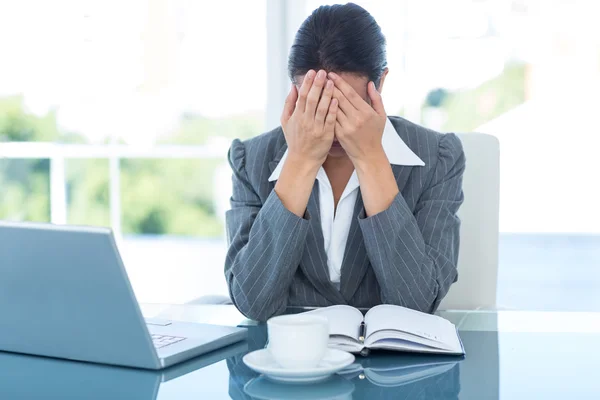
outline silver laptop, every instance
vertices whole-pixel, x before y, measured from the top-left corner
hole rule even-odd
[[[145,321],[139,307],[110,229],[29,223],[0,222],[0,351],[4,351],[99,363],[157,370],[245,339],[248,332],[243,328],[165,321]]]

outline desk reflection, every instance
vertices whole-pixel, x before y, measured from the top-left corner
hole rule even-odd
[[[467,354],[465,358],[411,354],[392,352],[374,352],[368,357],[357,357],[356,362],[329,381],[304,387],[270,382],[244,365],[242,358],[247,352],[263,348],[267,340],[266,325],[249,326],[248,340],[162,371],[153,371],[123,368],[21,355],[0,352],[0,399],[112,399],[144,400],[198,398],[222,398],[228,394],[233,399],[414,399],[499,399],[499,360],[498,333],[491,331],[462,331],[461,335]],[[536,357],[523,350],[521,358],[527,366],[536,366]],[[575,349],[592,348],[591,337]],[[526,340],[519,334],[517,344]],[[550,344],[543,343],[541,348],[550,348]],[[525,373],[517,369],[515,374]],[[553,336],[551,343],[557,343]]]
[[[155,400],[161,385],[237,354],[245,354],[248,348],[246,342],[241,342],[161,371],[155,371],[111,366],[0,352],[0,399],[45,399],[134,400]]]
[[[270,382],[248,368],[242,361],[243,353],[227,359],[227,365],[230,373],[229,386],[229,394],[232,399],[374,399],[433,399],[448,400],[457,399],[460,392],[460,364],[463,357],[431,356],[389,352],[376,352],[367,357],[357,357],[357,362],[347,368],[331,380],[320,384],[302,385],[289,385]],[[248,338],[248,352],[264,348],[267,340],[266,326],[249,327]]]

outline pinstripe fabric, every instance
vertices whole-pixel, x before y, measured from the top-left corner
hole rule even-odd
[[[453,134],[438,134],[398,117],[389,118],[403,141],[425,162],[425,166],[392,166],[400,192],[388,209],[366,219],[361,195],[357,197],[342,266],[340,291],[330,283],[319,215],[318,182],[314,185],[304,218],[300,218],[287,210],[273,190],[275,182],[269,182],[268,178],[287,149],[281,127],[244,142],[234,141],[228,154],[233,173],[233,192],[230,209],[226,215],[229,247],[225,264],[225,273],[232,301],[243,314],[252,319],[263,320],[285,311],[286,306],[326,306],[334,304],[348,304],[358,307],[370,307],[383,303],[394,304],[433,313],[457,276],[456,266],[458,255],[460,222],[456,214],[463,200],[462,183],[465,161],[460,140]]]

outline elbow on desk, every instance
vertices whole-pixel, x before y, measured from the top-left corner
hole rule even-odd
[[[241,314],[243,314],[247,318],[259,322],[265,322],[272,317],[281,314],[281,312],[270,312],[266,307],[262,310],[264,304],[258,302],[254,307],[244,305],[237,302],[233,296],[232,297],[233,303]]]
[[[285,300],[280,304],[273,300],[270,293],[260,294],[255,299],[249,296],[237,286],[237,288],[230,282],[229,287],[230,297],[237,310],[247,318],[259,322],[265,322],[270,318],[282,314],[286,308]]]

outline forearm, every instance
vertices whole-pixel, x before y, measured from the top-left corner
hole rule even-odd
[[[370,153],[367,159],[353,160],[360,183],[365,214],[361,220],[361,227],[371,263],[380,285],[382,298],[385,303],[401,305],[423,311],[429,311],[437,293],[433,261],[426,256],[425,242],[411,212],[400,194],[391,166],[383,150]]]
[[[400,305],[425,312],[432,312],[437,306],[440,283],[449,287],[456,277],[456,271],[455,264],[426,243],[416,221],[401,194],[398,194],[388,209],[372,217],[361,219],[360,224],[370,261],[380,286],[382,299],[385,303]],[[439,282],[440,276],[444,276],[443,282]]]
[[[227,223],[231,244],[228,251],[225,268],[225,273],[231,297],[238,309],[249,318],[263,321],[286,310],[289,289],[301,258],[308,229],[308,221],[293,214],[284,207],[277,195],[273,191],[253,221],[242,209],[228,211]]]
[[[392,203],[399,191],[392,169],[383,149],[370,154],[368,158],[357,160],[352,160],[354,164],[360,184],[362,198],[367,216],[373,216],[387,209]]]
[[[438,160],[431,167],[431,181],[420,195],[417,203],[410,208],[401,193],[397,193],[388,208],[375,214],[371,213],[369,217],[360,216],[359,220],[370,262],[380,286],[382,300],[387,303],[403,305],[421,311],[434,312],[458,276],[457,266],[460,237],[460,221],[457,212],[464,199],[462,191],[462,177],[465,167],[465,160],[460,141],[453,133],[440,136]],[[377,186],[373,185],[362,196],[377,196],[377,192],[371,189]],[[366,184],[377,179],[363,179]],[[377,161],[366,166],[376,165]],[[387,192],[383,197],[392,194]],[[386,204],[382,201],[379,206]]]
[[[285,161],[278,180],[275,186],[275,190],[285,208],[300,218],[304,216],[318,171],[321,165],[295,156],[290,153]]]

